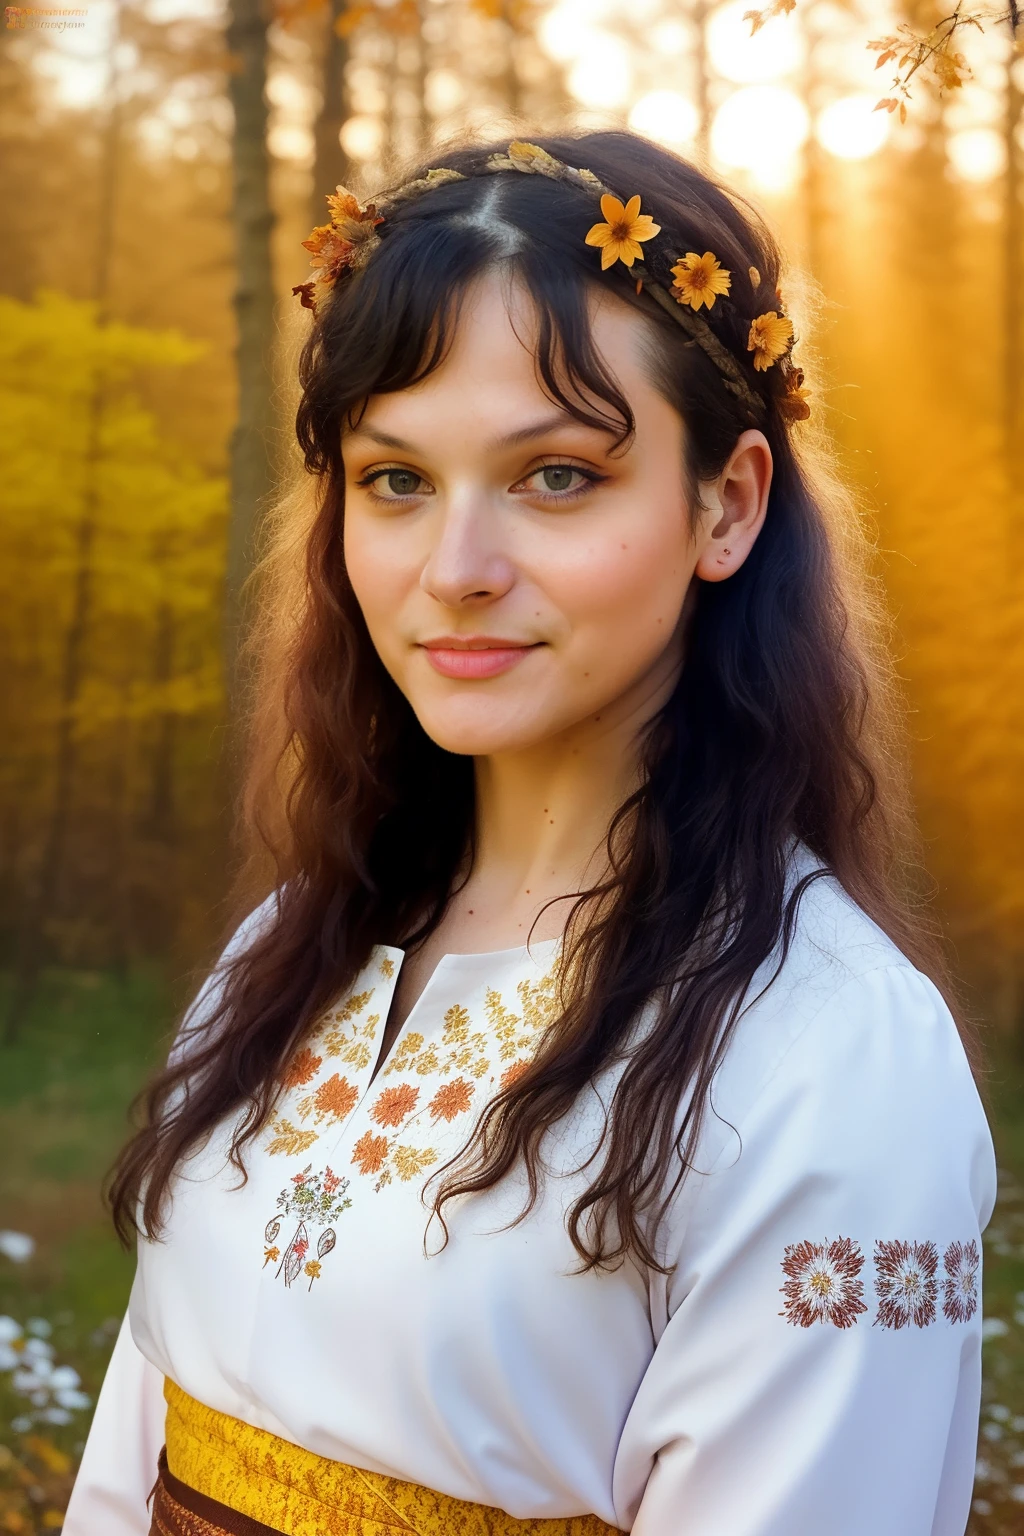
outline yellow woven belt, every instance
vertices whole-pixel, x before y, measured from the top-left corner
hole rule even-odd
[[[396,1532],[425,1536],[622,1536],[595,1515],[519,1520],[498,1509],[457,1499],[421,1486],[360,1469],[319,1456],[242,1421],[207,1408],[165,1378],[167,1464],[171,1473],[188,1487],[288,1536],[395,1536]]]

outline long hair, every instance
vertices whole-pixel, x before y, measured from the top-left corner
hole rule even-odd
[[[732,294],[708,318],[760,396],[775,468],[765,524],[745,564],[726,582],[699,585],[678,683],[643,739],[640,786],[618,810],[608,830],[609,875],[572,906],[560,1008],[530,1068],[488,1104],[466,1153],[443,1171],[435,1205],[491,1187],[518,1165],[527,1169],[530,1205],[538,1195],[543,1137],[604,1067],[631,1048],[615,1089],[591,1183],[569,1210],[566,1225],[584,1266],[618,1263],[625,1253],[656,1266],[656,1224],[689,1164],[714,1073],[754,976],[786,953],[807,876],[793,888],[790,853],[797,838],[908,956],[945,988],[941,950],[905,879],[910,824],[894,736],[888,674],[865,582],[854,580],[859,532],[847,498],[803,465],[780,407],[780,369],[756,373],[745,345],[752,317],[770,307],[780,276],[780,254],[753,212],[690,164],[626,132],[541,140],[554,157],[591,170],[624,197],[638,192],[664,231],[645,264],[665,281],[655,248],[714,253],[734,275]],[[392,207],[367,265],[339,281],[302,350],[297,435],[316,494],[305,516],[284,522],[258,640],[260,662],[245,816],[251,836],[272,854],[275,913],[224,967],[198,1025],[144,1095],[144,1121],[117,1164],[110,1193],[119,1231],[158,1235],[176,1168],[218,1123],[235,1116],[231,1158],[245,1178],[243,1154],[272,1112],[283,1062],[321,1011],[352,981],[377,942],[416,946],[437,924],[474,846],[474,764],[431,741],[374,652],[343,558],[343,432],[374,394],[407,389],[446,357],[467,284],[498,265],[531,296],[538,318],[537,374],[548,393],[581,420],[613,421],[626,440],[634,427],[629,403],[591,338],[588,302],[599,284],[646,317],[655,382],[685,422],[690,492],[719,473],[749,419],[706,355],[628,279],[598,272],[584,236],[596,216],[592,193],[540,175],[484,174],[493,145],[447,153],[444,162],[464,175]],[[634,1022],[653,998],[658,1016],[638,1042]]]

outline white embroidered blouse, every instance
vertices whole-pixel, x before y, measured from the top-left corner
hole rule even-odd
[[[563,1221],[599,1123],[599,1083],[550,1143],[541,1201],[518,1226],[524,1186],[518,1178],[446,1208],[451,1240],[442,1250],[420,1196],[430,1172],[460,1147],[489,1096],[530,1057],[550,1015],[558,940],[508,952],[445,956],[436,969],[375,1080],[369,1081],[403,952],[383,946],[292,1058],[275,1116],[249,1158],[246,1184],[225,1164],[226,1128],[194,1156],[177,1183],[165,1238],[141,1243],[128,1320],[115,1347],[65,1524],[65,1536],[144,1536],[162,1432],[164,1374],[199,1401],[323,1455],[531,1518],[588,1513],[644,1536],[962,1536],[971,1500],[980,1392],[980,1237],[995,1200],[995,1168],[989,1132],[955,1027],[937,992],[829,879],[804,894],[794,943],[777,979],[744,1013],[717,1076],[696,1159],[662,1234],[667,1276],[628,1264],[581,1275]]]

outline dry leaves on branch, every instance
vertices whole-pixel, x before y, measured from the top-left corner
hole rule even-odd
[[[912,80],[923,69],[941,92],[960,88],[972,75],[964,54],[953,47],[958,35],[968,28],[984,31],[986,26],[1009,23],[1013,33],[1017,31],[1018,15],[1016,0],[1011,0],[1010,9],[1002,13],[980,10],[968,10],[961,0],[951,12],[942,18],[928,31],[920,31],[908,24],[901,25],[894,34],[871,40],[866,45],[869,50],[877,53],[876,68],[895,63],[895,72],[890,86],[891,94],[877,101],[876,109],[898,114],[901,122],[906,122]],[[765,7],[746,11],[743,18],[751,23],[752,36],[772,19],[790,14],[796,7],[797,0],[771,0]]]

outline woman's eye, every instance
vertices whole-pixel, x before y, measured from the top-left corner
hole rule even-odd
[[[422,484],[422,477],[412,471],[401,469],[391,469],[373,478],[373,486],[378,494],[389,494],[395,497],[403,497],[416,494]]]
[[[540,473],[546,489],[555,492],[565,491],[573,487],[574,477],[579,476],[580,472],[567,465],[546,466]]]
[[[537,469],[524,480],[517,489],[530,490],[544,494],[561,495],[572,494],[583,490],[594,483],[596,478],[569,464],[550,464]]]

